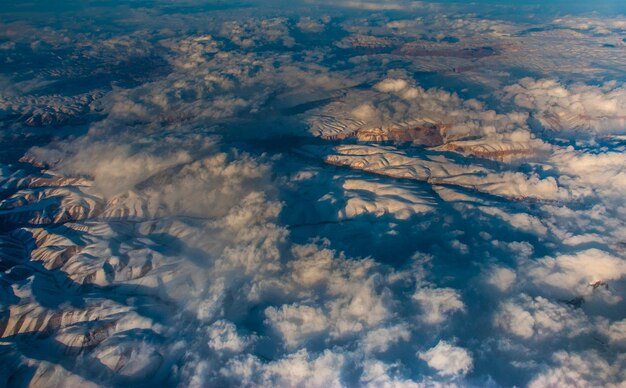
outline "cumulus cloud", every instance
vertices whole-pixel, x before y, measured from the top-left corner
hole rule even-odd
[[[389,185],[361,180],[346,180],[342,186],[344,190],[344,197],[347,199],[344,208],[339,211],[339,219],[350,218],[365,214],[372,214],[378,217],[389,215],[401,220],[407,219],[416,214],[432,212],[435,204],[433,199],[428,193],[418,192],[409,186]]]
[[[529,387],[562,386],[570,385],[609,386],[620,386],[623,382],[625,377],[623,366],[624,360],[620,357],[613,363],[609,363],[596,352],[585,352],[580,354],[564,351],[556,353],[553,357],[553,362],[557,365],[548,368],[529,383]]]
[[[608,325],[603,329],[604,335],[608,338],[609,342],[616,344],[622,345],[626,345],[626,319],[620,321],[614,322]]]
[[[228,37],[233,43],[244,48],[251,48],[255,46],[278,43],[286,47],[291,47],[295,44],[295,40],[289,35],[288,20],[285,18],[262,19],[252,18],[244,22],[240,21],[228,21],[223,24],[220,31],[220,35]]]
[[[157,150],[152,151],[152,156],[147,150],[133,149],[129,144],[117,144],[105,142],[87,144],[83,147],[77,147],[79,152],[57,165],[59,171],[67,174],[84,175],[90,175],[98,189],[107,197],[125,192],[133,188],[139,183],[159,172],[192,161],[190,154],[185,150],[181,150],[165,157],[156,154]]]
[[[598,249],[589,249],[572,254],[565,254],[554,257],[547,257],[534,261],[525,263],[524,270],[530,281],[539,286],[553,290],[558,294],[564,296],[588,295],[594,290],[593,284],[605,282],[609,283],[622,279],[626,274],[626,261]]]
[[[557,25],[573,29],[589,31],[596,34],[608,34],[612,32],[620,32],[626,30],[626,18],[622,17],[604,18],[568,15],[563,17],[555,18],[552,22]]]
[[[386,352],[390,347],[399,342],[404,342],[409,341],[411,334],[406,324],[395,325],[395,326],[379,328],[368,332],[362,342],[363,344],[363,349],[366,353],[375,352]]]
[[[282,336],[286,345],[290,347],[296,347],[309,337],[327,332],[328,328],[328,320],[322,310],[307,306],[297,305],[283,306],[279,309],[270,306],[265,313],[269,322]]]
[[[491,285],[495,287],[500,291],[505,291],[512,287],[515,282],[517,276],[515,272],[508,268],[496,266],[488,271],[485,275],[485,279],[486,283]]]
[[[427,324],[439,324],[445,321],[448,315],[456,311],[465,311],[465,306],[458,292],[450,288],[427,288],[421,288],[416,290],[412,297],[420,306],[424,316],[419,317]]]
[[[349,112],[357,119],[363,121],[369,126],[390,125],[401,123],[415,123],[415,125],[430,123],[440,124],[443,136],[448,140],[458,139],[469,136],[485,135],[493,135],[526,128],[525,118],[524,114],[498,114],[494,111],[485,109],[484,105],[476,99],[463,100],[456,93],[452,93],[439,89],[425,89],[401,78],[388,78],[374,85],[373,90],[380,93],[363,92],[351,94],[347,100],[331,105],[330,109]]]
[[[535,112],[538,119],[545,127],[556,130],[587,129],[597,131],[601,133],[618,133],[626,128],[626,118],[623,113],[626,106],[626,90],[622,84],[616,81],[610,81],[598,86],[578,83],[566,86],[555,80],[524,78],[518,83],[505,88],[506,98],[510,99],[518,106],[529,109]]]
[[[375,119],[376,112],[373,106],[369,104],[362,104],[353,109],[351,113],[357,120],[366,121],[370,121]]]
[[[141,217],[160,214],[180,214],[204,216],[222,216],[229,208],[241,202],[248,193],[243,187],[259,190],[269,183],[267,175],[270,165],[245,154],[216,152],[216,138],[194,134],[159,137],[146,136],[140,139],[131,134],[121,136],[116,140],[93,139],[89,137],[48,150],[34,149],[28,156],[39,163],[54,165],[54,171],[63,175],[86,177],[91,181],[88,191],[107,200],[107,207],[104,212],[108,217],[117,215]]]
[[[421,386],[421,384],[412,380],[403,378],[402,376],[398,376],[397,369],[399,365],[393,364],[387,364],[383,362],[375,360],[368,360],[363,367],[364,372],[360,380],[360,383],[367,387],[399,387],[416,388]]]
[[[337,2],[331,2],[324,1],[322,3],[331,4],[336,7],[342,7],[370,11],[406,11],[422,7],[426,3],[419,1],[401,1],[385,0],[377,2],[354,0],[344,0]],[[312,0],[307,0],[308,2]]]
[[[374,85],[374,89],[384,93],[388,93],[393,92],[397,93],[407,88],[408,84],[405,80],[401,79],[386,79]],[[418,92],[412,92],[416,94]]]
[[[404,78],[387,78],[375,84],[370,91],[352,91],[344,98],[312,113],[308,118],[311,132],[326,139],[340,139],[352,137],[362,141],[373,142],[390,141],[437,146],[438,151],[450,151],[478,157],[506,161],[528,158],[549,151],[551,147],[533,135],[527,124],[528,115],[520,112],[498,113],[485,107],[483,103],[475,99],[462,99],[459,95],[435,88],[425,89]]]
[[[427,362],[428,366],[437,370],[440,375],[445,376],[458,376],[466,374],[473,368],[473,360],[471,354],[466,350],[460,347],[455,346],[448,342],[441,340],[437,345],[427,351],[418,353],[419,358]]]
[[[342,387],[340,369],[346,361],[346,357],[341,354],[336,354],[329,350],[318,356],[312,355],[305,350],[301,350],[275,362],[266,364],[253,357],[232,360],[220,373],[237,384],[248,385],[306,386],[315,387]]]
[[[330,17],[324,15],[322,18],[316,19],[306,16],[302,16],[298,21],[296,25],[299,29],[305,32],[312,33],[318,33],[324,30],[328,22],[330,22]]]
[[[514,335],[525,339],[544,340],[558,334],[571,338],[575,337],[585,332],[590,331],[590,327],[581,311],[575,310],[570,306],[553,303],[546,299],[541,297],[532,298],[527,295],[522,294],[517,300],[507,301],[502,304],[495,318],[495,325]]]
[[[544,236],[548,233],[548,229],[539,218],[533,216],[526,213],[516,213],[504,211],[493,207],[482,207],[480,208],[484,213],[492,215],[501,219],[517,229],[525,231],[529,233],[536,234],[540,236]]]
[[[605,206],[612,208],[620,205],[615,195],[625,189],[624,184],[625,171],[623,167],[624,153],[608,151],[592,152],[579,151],[569,148],[557,150],[549,160],[558,168],[561,173],[559,180],[563,186],[567,186],[575,197],[597,197],[602,198]]]
[[[405,18],[388,22],[385,26],[403,34],[407,34],[424,37],[431,41],[439,43],[455,42],[455,39],[464,38],[469,38],[477,36],[491,36],[495,37],[508,36],[520,30],[523,27],[510,21],[475,17],[475,15],[464,15],[461,17],[439,12],[435,12],[426,17],[422,16],[417,18]],[[430,3],[423,6],[432,10],[438,8],[437,4]],[[433,45],[433,47],[446,47],[444,46],[439,46]]]
[[[212,324],[208,329],[208,346],[217,351],[230,351],[236,353],[242,352],[245,348],[251,342],[251,338],[244,337],[238,334],[236,326],[231,322],[220,320]]]

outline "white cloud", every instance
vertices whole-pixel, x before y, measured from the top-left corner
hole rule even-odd
[[[339,337],[361,332],[370,327],[375,326],[383,322],[390,317],[391,312],[388,310],[390,294],[385,289],[377,292],[376,275],[368,279],[363,279],[363,283],[342,282],[344,284],[334,284],[336,291],[340,292],[341,297],[331,300],[328,304],[334,323],[331,335]],[[331,292],[335,291],[331,288]]]
[[[598,249],[589,249],[572,254],[564,254],[553,257],[545,257],[537,260],[524,262],[523,271],[529,280],[536,285],[554,292],[558,295],[565,296],[590,295],[595,288],[591,286],[599,281],[609,283],[622,279],[626,276],[626,261]]]
[[[609,34],[612,32],[620,32],[626,30],[626,20],[623,16],[613,17],[596,17],[574,16],[569,15],[567,16],[557,18],[552,21],[555,24],[566,27],[581,30],[587,30],[596,34]]]
[[[368,129],[374,127],[389,128],[400,131],[435,124],[446,142],[465,140],[470,137],[480,137],[484,148],[492,145],[497,149],[502,145],[504,151],[512,144],[526,145],[529,149],[546,149],[542,142],[533,138],[526,124],[527,115],[519,112],[501,114],[485,108],[484,104],[475,99],[462,99],[458,94],[435,88],[425,89],[417,85],[413,81],[402,78],[388,78],[377,83],[369,90],[352,90],[343,99],[329,104],[322,109],[314,111],[310,118],[311,132],[318,133],[323,137],[347,135],[360,129]],[[335,121],[329,121],[330,116]]]
[[[504,89],[507,98],[511,99],[516,105],[535,111],[539,120],[545,127],[556,130],[587,129],[608,133],[626,130],[626,118],[623,113],[626,107],[626,88],[620,83],[613,81],[597,86],[578,84],[566,86],[552,79],[540,79],[524,78],[517,84],[509,86]]]
[[[366,103],[358,106],[351,111],[351,115],[356,119],[362,121],[371,121],[375,119],[376,115],[375,108],[371,105]]]
[[[242,336],[237,333],[236,326],[231,322],[220,320],[212,324],[208,329],[208,346],[217,351],[224,351],[224,350],[238,353],[244,350],[249,343],[250,339]]]
[[[548,229],[540,219],[526,213],[515,213],[510,211],[506,211],[493,207],[480,207],[480,210],[487,214],[495,216],[510,224],[513,228],[521,230],[535,235],[546,236],[548,232]]]
[[[506,291],[512,287],[515,283],[517,276],[515,271],[504,267],[496,266],[489,270],[485,275],[485,281],[486,283],[495,287],[502,292]]]
[[[471,355],[467,350],[453,345],[446,341],[440,340],[436,346],[425,352],[419,352],[418,357],[427,362],[428,366],[437,370],[440,375],[445,376],[458,376],[467,374],[473,367],[473,360]]]
[[[326,26],[326,24],[330,21],[330,17],[323,17],[319,19],[315,19],[307,16],[302,16],[298,21],[296,25],[299,29],[305,32],[314,33],[318,33],[324,30]]]
[[[256,358],[250,357],[233,360],[220,372],[234,383],[245,385],[282,386],[333,387],[339,387],[343,386],[341,379],[341,369],[346,360],[345,356],[328,350],[316,357],[305,350],[300,350],[276,361],[265,364]]]
[[[543,372],[539,374],[529,383],[529,387],[536,388],[551,386],[598,386],[617,387],[622,386],[626,378],[624,371],[624,361],[623,357],[618,357],[615,363],[609,363],[604,359],[595,351],[584,352],[579,354],[573,352],[561,351],[554,354],[553,361],[557,366],[549,367]]]
[[[295,44],[295,40],[290,36],[287,18],[273,18],[269,19],[257,18],[250,18],[245,21],[234,20],[224,22],[220,30],[220,35],[228,37],[233,43],[243,48],[249,48],[266,44],[279,43],[286,47],[291,47]]]
[[[279,309],[272,307],[268,307],[265,312],[269,324],[275,328],[281,335],[286,345],[291,348],[299,346],[308,339],[314,336],[327,332],[329,324],[328,319],[323,311],[309,306],[297,305],[283,305]]]
[[[390,364],[386,364],[383,362],[376,360],[367,360],[363,367],[364,372],[360,380],[361,384],[366,387],[401,388],[417,388],[422,386],[422,384],[397,376],[392,372],[398,365]]]
[[[600,196],[609,199],[620,196],[617,194],[626,189],[626,172],[623,167],[626,157],[623,152],[597,152],[593,153],[578,151],[569,148],[559,150],[552,155],[550,160],[560,171],[559,183],[569,188],[575,196],[582,197]],[[614,201],[604,201],[608,206],[612,205]]]
[[[369,331],[362,341],[363,349],[366,353],[377,352],[385,352],[393,345],[399,342],[405,342],[409,341],[411,335],[407,325],[403,324],[381,328]]]
[[[409,186],[403,186],[396,184],[392,185],[373,182],[365,180],[350,179],[343,182],[344,196],[347,199],[344,208],[339,211],[339,218],[353,218],[365,214],[372,214],[378,217],[389,214],[400,220],[407,219],[416,214],[429,213],[435,211],[435,202],[430,193],[420,192]]]
[[[617,344],[622,346],[626,345],[626,319],[618,321],[605,325],[601,330],[605,336],[609,339],[609,342],[613,344]]]
[[[332,2],[324,1],[322,2],[337,7],[341,7],[371,11],[407,11],[421,7],[424,3],[420,1],[402,1],[384,0],[376,2],[371,1],[349,0],[344,0],[337,2]],[[308,2],[314,0],[306,0]],[[319,3],[319,0],[314,1]]]
[[[392,92],[397,93],[407,88],[409,84],[405,80],[401,79],[386,79],[374,85],[374,89],[384,93],[388,93]]]
[[[582,312],[564,304],[556,304],[542,297],[531,298],[527,295],[523,294],[516,299],[503,302],[496,314],[494,324],[509,333],[522,338],[535,341],[552,339],[556,335],[572,338],[589,331],[591,326],[587,323],[586,318]]]
[[[449,288],[436,288],[424,287],[416,290],[412,297],[420,306],[422,311],[421,320],[428,324],[439,324],[445,321],[451,313],[465,311],[465,306],[461,299],[460,294],[456,290]]]

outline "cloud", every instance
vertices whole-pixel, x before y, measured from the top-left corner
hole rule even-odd
[[[425,352],[419,352],[418,357],[427,362],[428,366],[437,370],[440,375],[445,376],[457,376],[466,374],[473,368],[473,362],[471,354],[467,350],[453,345],[446,341],[440,340],[436,346]]]
[[[610,343],[622,345],[626,345],[626,319],[620,321],[614,322],[609,325],[603,330],[606,337],[608,337]]]
[[[362,121],[370,121],[374,119],[376,114],[375,109],[372,105],[368,104],[362,104],[357,107],[351,111],[351,115],[356,119]]]
[[[245,385],[304,386],[317,387],[342,387],[340,372],[342,367],[346,360],[344,355],[334,353],[329,350],[318,356],[311,355],[305,350],[300,350],[277,361],[266,364],[253,357],[233,360],[219,372],[234,383]]]
[[[622,17],[595,17],[575,16],[570,15],[562,17],[556,18],[551,22],[557,25],[578,30],[583,30],[591,32],[595,34],[609,34],[613,32],[620,32],[626,30],[626,18]]]
[[[277,43],[289,48],[294,46],[295,40],[290,36],[288,24],[288,20],[285,18],[262,19],[252,18],[245,21],[228,21],[223,23],[220,31],[220,35],[228,37],[233,43],[244,48],[251,48],[255,46],[273,44]]]
[[[397,369],[398,365],[390,364],[386,364],[383,362],[375,360],[369,360],[363,365],[364,372],[361,378],[360,383],[367,387],[397,387],[416,388],[421,386],[420,383],[394,375],[394,369]]]
[[[462,99],[457,94],[434,88],[425,89],[404,78],[387,78],[375,84],[370,90],[351,91],[343,98],[313,112],[307,118],[312,133],[326,139],[336,139],[353,138],[369,143],[386,141],[405,144],[437,146],[436,150],[457,152],[464,155],[503,161],[511,161],[528,158],[548,152],[551,147],[533,135],[527,125],[528,116],[520,112],[499,113],[486,109],[483,103],[475,99]]]
[[[393,216],[398,219],[402,220],[407,219],[416,214],[428,213],[434,211],[435,200],[427,193],[417,192],[412,187],[402,187],[399,185],[389,185],[362,180],[351,179],[345,181],[342,186],[346,200],[344,208],[339,211],[339,218],[353,218],[365,214],[372,214],[378,217],[388,214]]]
[[[211,35],[201,35],[180,40],[172,39],[163,40],[159,43],[177,54],[171,58],[171,62],[177,67],[184,70],[199,68],[210,63],[210,55],[220,53],[220,45]],[[221,86],[225,89],[230,87],[226,78],[221,78],[224,82]]]
[[[485,275],[485,281],[486,283],[495,287],[500,291],[503,292],[507,290],[513,286],[516,280],[517,276],[514,270],[503,267],[496,266],[488,271]]]
[[[573,254],[564,254],[553,257],[545,257],[535,261],[524,263],[525,272],[531,282],[539,286],[553,290],[558,294],[566,296],[589,295],[594,289],[593,285],[599,282],[605,282],[610,283],[626,277],[626,261],[598,249],[589,249]]]
[[[516,213],[509,211],[508,212],[494,207],[481,207],[480,209],[485,213],[499,218],[505,222],[506,222],[516,229],[522,230],[534,234],[541,236],[545,236],[548,232],[548,229],[540,219],[526,213]]]
[[[401,1],[385,0],[377,2],[353,0],[344,0],[337,2],[331,2],[315,0],[307,0],[307,2],[318,3],[322,3],[336,7],[347,8],[370,11],[406,11],[421,8],[425,2],[417,1]]]
[[[400,324],[394,326],[377,329],[370,331],[365,337],[362,342],[363,344],[363,349],[365,353],[378,352],[386,352],[390,347],[399,342],[408,342],[411,336],[410,332],[406,324]]]
[[[440,324],[445,321],[448,314],[458,311],[465,311],[465,306],[461,299],[459,294],[456,290],[448,288],[436,288],[434,289],[426,287],[417,289],[412,297],[421,307],[423,314],[420,318],[427,324]]]
[[[604,151],[596,152],[588,152],[576,150],[568,148],[558,150],[551,156],[550,160],[560,171],[559,183],[568,187],[575,197],[601,197],[605,205],[613,208],[619,205],[615,194],[624,189],[624,173],[623,163],[626,156],[621,152]]]
[[[248,346],[252,339],[251,338],[238,335],[236,326],[231,322],[221,320],[213,323],[208,329],[209,347],[217,351],[228,351],[236,353],[240,353]]]
[[[424,3],[424,7],[430,10],[437,11],[417,18],[394,20],[386,23],[386,27],[394,30],[404,35],[421,36],[433,42],[432,47],[437,47],[436,43],[445,42],[448,48],[450,47],[449,42],[453,42],[456,40],[448,38],[454,37],[458,39],[463,38],[471,38],[477,36],[487,36],[496,37],[509,36],[521,30],[524,27],[511,21],[486,18],[482,19],[473,15],[463,14],[465,15],[454,14],[454,5],[447,3],[445,7],[447,12],[442,9],[440,4],[432,3]]]
[[[187,151],[181,150],[165,157],[156,154],[157,150],[152,151],[152,156],[147,149],[142,150],[138,149],[134,150],[128,143],[122,144],[114,144],[102,142],[87,144],[77,147],[78,153],[63,161],[57,166],[58,171],[72,175],[89,175],[93,177],[94,183],[99,190],[107,197],[125,192],[133,188],[139,183],[156,174],[170,168],[190,162],[192,158]]]
[[[590,327],[581,311],[574,310],[571,306],[555,304],[542,297],[533,298],[523,294],[515,300],[503,302],[500,307],[495,318],[495,325],[514,335],[524,339],[536,341],[553,339],[555,335],[564,336],[568,338],[573,338],[590,331]]]
[[[326,28],[326,24],[330,23],[330,17],[324,15],[321,19],[316,19],[306,16],[302,16],[298,21],[296,25],[301,31],[311,33],[318,33],[322,31]]]
[[[392,92],[397,93],[407,88],[408,84],[405,80],[401,79],[386,79],[374,85],[374,89],[384,93],[388,93]]]
[[[607,82],[598,86],[579,83],[566,86],[553,79],[540,79],[524,78],[516,84],[504,88],[506,98],[510,99],[518,106],[532,110],[542,125],[550,129],[557,130],[588,129],[603,133],[619,133],[626,128],[626,117],[622,114],[626,106],[626,90],[621,83],[614,81]]]
[[[598,47],[597,23],[578,34],[532,22],[518,23],[477,17],[461,4],[441,6],[415,2],[354,2],[290,4],[270,12],[253,2],[238,9],[188,2],[135,9],[112,7],[105,17],[87,9],[44,29],[16,22],[0,25],[7,74],[0,79],[2,139],[7,146],[0,164],[0,327],[4,348],[0,355],[0,386],[22,379],[36,385],[67,385],[314,386],[549,385],[618,385],[624,378],[624,268],[623,144],[618,136],[559,139],[561,135],[529,128],[534,119],[571,130],[581,126],[602,133],[619,133],[623,84],[609,80],[620,68],[607,65],[620,51]],[[442,49],[443,57],[408,57],[398,50],[408,40],[430,53]],[[516,76],[508,70],[510,65],[541,78],[520,80],[500,95],[493,91]],[[424,85],[449,79],[445,89]],[[497,54],[471,59],[473,50]],[[34,145],[20,162],[23,144]],[[618,32],[619,23],[610,22],[611,35]],[[49,122],[49,128],[27,128]]]
[[[278,309],[270,306],[265,312],[269,324],[273,326],[282,336],[286,346],[293,348],[299,345],[309,337],[327,332],[329,323],[327,318],[322,310],[307,306],[297,305],[285,305]]]
[[[598,353],[593,351],[581,353],[580,354],[564,351],[556,353],[553,357],[553,362],[557,365],[553,368],[548,367],[544,372],[540,374],[529,383],[530,387],[558,386],[571,385],[608,386],[617,387],[621,385],[626,377],[623,371],[623,358],[618,358],[614,363],[610,363],[600,357]]]
[[[217,138],[198,134],[159,136],[138,136],[134,134],[125,134],[114,140],[85,137],[57,148],[30,150],[28,158],[41,164],[54,165],[54,171],[58,174],[87,178],[90,186],[85,190],[107,201],[103,213],[107,216],[144,217],[167,214],[192,215],[211,217],[224,215],[226,211],[242,201],[249,192],[269,186],[267,175],[271,165],[245,154],[239,154],[235,151],[226,153],[216,151]]]

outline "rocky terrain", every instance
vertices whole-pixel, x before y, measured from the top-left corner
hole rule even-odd
[[[626,189],[626,99],[623,18],[601,1],[558,5],[502,2],[490,8],[479,4],[396,1],[232,2],[31,4],[10,0],[0,8],[0,373],[0,386],[149,386],[410,387],[439,386],[622,387],[626,378],[626,212],[622,195]]]

